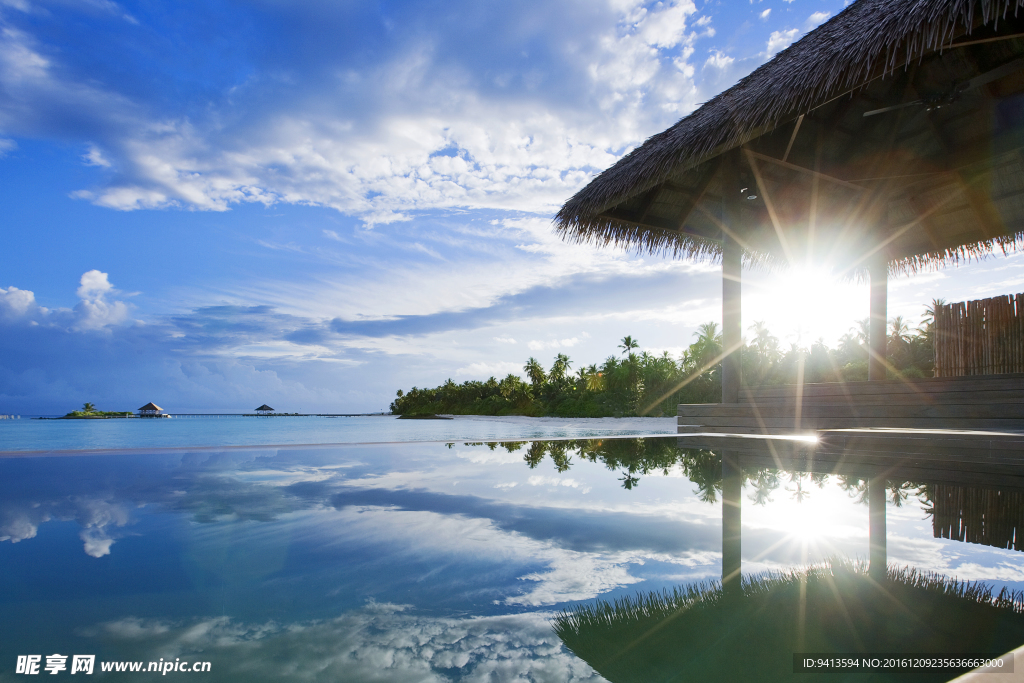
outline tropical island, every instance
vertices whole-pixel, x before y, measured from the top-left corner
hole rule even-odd
[[[122,412],[116,411],[98,411],[92,402],[85,402],[81,410],[75,410],[68,413],[62,417],[57,419],[98,419],[125,418],[134,417],[133,413],[129,411]]]
[[[440,387],[399,390],[390,407],[393,414],[404,416],[427,415],[509,415],[575,417],[675,416],[678,404],[716,403],[721,400],[721,379],[722,337],[716,322],[701,324],[692,343],[677,361],[666,352],[659,355],[636,351],[640,343],[630,335],[623,338],[618,346],[619,353],[608,356],[600,365],[592,364],[572,372],[572,360],[564,354],[558,354],[547,371],[536,358],[529,358],[523,368],[529,382],[512,373],[501,380],[467,381],[459,385],[449,379]],[[807,348],[793,342],[787,350],[761,321],[750,327],[750,337],[742,349],[742,374],[747,386],[805,383],[863,381],[868,379],[868,320],[864,319],[842,337],[834,350],[819,339]],[[890,320],[887,338],[887,364],[890,377],[920,378],[932,376],[934,357],[932,337],[935,308],[946,303],[939,298],[927,307],[920,325],[913,330],[901,315]]]

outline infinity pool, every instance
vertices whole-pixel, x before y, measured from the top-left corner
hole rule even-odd
[[[155,673],[103,672],[101,663],[209,662],[203,680],[234,681],[605,681],[565,645],[552,626],[561,610],[722,578],[721,457],[712,450],[686,448],[677,438],[600,438],[576,440],[182,449],[0,457],[0,660],[0,681],[19,680],[18,658],[37,654],[42,675],[50,655],[68,656],[62,675],[70,675],[72,655],[95,655],[95,676],[119,680],[149,680]],[[864,480],[852,475],[756,466],[745,469],[742,493],[742,569],[745,576],[802,568],[831,559],[867,560],[869,519]],[[1000,516],[1002,527],[977,543],[938,537],[950,529],[949,496],[929,482],[891,481],[887,511],[888,563],[1014,590],[1024,588],[1018,543],[1013,509]],[[960,525],[974,524],[969,512],[958,509]]]

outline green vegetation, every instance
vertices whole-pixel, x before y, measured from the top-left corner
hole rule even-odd
[[[69,412],[62,419],[92,419],[121,418],[132,417],[133,412],[100,411],[96,409],[94,404],[90,402],[86,402],[82,409]]]
[[[412,388],[407,394],[399,390],[390,410],[396,414],[520,415],[570,417],[673,416],[679,403],[711,403],[720,402],[722,337],[714,321],[699,326],[695,340],[677,361],[668,354],[637,353],[638,341],[629,335],[619,343],[620,354],[609,356],[601,365],[593,364],[572,372],[572,360],[559,353],[548,371],[532,356],[523,367],[527,381],[512,373],[500,381],[493,377],[485,381],[447,382],[433,389]],[[742,350],[743,377],[748,386],[866,380],[868,372],[867,351],[868,323],[866,319],[840,339],[838,348],[832,349],[819,340],[807,348],[792,343],[787,351],[761,322],[750,327],[751,336]],[[933,374],[932,313],[941,300],[936,300],[927,310],[920,327],[913,331],[901,316],[891,319],[887,345],[887,359],[891,377],[928,377]]]

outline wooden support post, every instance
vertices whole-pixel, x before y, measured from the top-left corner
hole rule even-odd
[[[887,278],[888,272],[887,261],[881,252],[869,263],[870,295],[869,341],[868,375],[869,381],[886,380],[886,367],[885,362],[886,352],[887,304]]]
[[[869,575],[873,580],[880,582],[885,578],[887,558],[886,535],[886,480],[882,477],[873,477],[868,482],[869,516]]]
[[[742,475],[739,453],[726,451],[722,455],[722,579],[723,591],[727,594],[739,594],[741,585],[741,521]]]
[[[723,318],[723,351],[728,354],[723,358],[722,369],[722,403],[738,403],[741,381],[741,363],[740,348],[742,344],[741,307],[741,293],[742,249],[735,239],[723,232],[722,238],[723,246],[722,264]],[[725,213],[725,219],[734,219],[738,212],[734,209]]]

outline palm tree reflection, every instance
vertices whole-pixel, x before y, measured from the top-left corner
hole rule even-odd
[[[615,471],[625,490],[638,488],[642,477],[676,468],[698,487],[694,492],[706,504],[722,503],[722,580],[573,607],[557,617],[554,626],[565,645],[611,681],[769,681],[793,679],[793,654],[800,652],[979,653],[1002,654],[1024,643],[1024,597],[1007,589],[994,596],[988,587],[886,565],[886,503],[901,508],[914,495],[933,519],[934,535],[1003,547],[1024,548],[1017,540],[1024,525],[1024,494],[890,479],[875,466],[861,467],[857,475],[789,470],[755,465],[736,452],[678,448],[675,439],[594,439],[531,444],[524,459],[534,469],[549,455],[558,472],[569,471],[573,455]],[[821,487],[833,480],[853,498],[869,507],[869,564],[854,564],[840,558],[804,570],[755,576],[741,575],[741,492],[745,485],[755,506],[768,504],[777,490],[787,490],[798,503],[811,495],[810,485]],[[856,680],[907,680],[905,671],[856,676]],[[923,673],[913,680],[947,680],[957,673],[947,670]],[[838,680],[832,672],[824,675],[800,674],[799,681]]]

